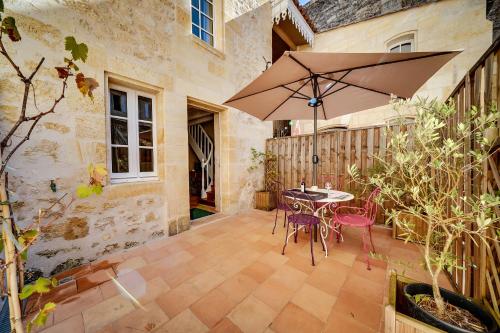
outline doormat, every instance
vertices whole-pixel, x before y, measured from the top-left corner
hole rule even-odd
[[[193,220],[197,219],[214,214],[215,213],[211,212],[201,209],[197,208],[194,208],[190,209],[190,219]]]

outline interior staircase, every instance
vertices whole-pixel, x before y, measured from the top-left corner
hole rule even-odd
[[[212,140],[203,128],[201,124],[196,124],[188,125],[188,139],[190,147],[192,148],[197,157],[201,161],[202,175],[201,198],[207,200],[209,194],[213,196],[214,165],[214,144]]]

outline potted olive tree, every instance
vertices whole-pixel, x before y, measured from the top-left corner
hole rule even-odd
[[[275,187],[274,182],[277,176],[277,159],[275,155],[268,151],[264,152],[261,152],[252,147],[251,150],[251,164],[247,171],[254,172],[264,169],[264,180],[263,189],[255,191],[255,208],[257,209],[269,211],[276,208],[275,191]]]
[[[399,227],[405,239],[420,244],[426,269],[432,281],[431,285],[422,283],[409,283],[404,286],[402,298],[410,316],[436,328],[449,332],[496,332],[498,326],[492,316],[481,307],[463,296],[439,287],[439,276],[446,270],[468,270],[467,260],[458,258],[454,253],[455,243],[465,237],[470,239],[473,244],[488,246],[489,237],[498,233],[499,216],[494,213],[500,202],[500,194],[464,194],[464,175],[480,176],[483,171],[483,163],[490,155],[498,150],[486,135],[499,119],[499,114],[495,108],[481,111],[473,107],[456,126],[450,121],[457,111],[452,103],[440,103],[433,101],[420,100],[414,103],[404,102],[394,102],[395,108],[401,112],[408,108],[413,108],[416,115],[413,130],[396,132],[387,127],[389,142],[386,156],[373,156],[382,169],[364,180],[355,166],[350,167],[349,173],[357,181],[379,187],[381,191],[380,199],[394,202],[394,208],[389,213],[389,219]],[[413,216],[425,224],[424,232],[416,232],[414,221]]]

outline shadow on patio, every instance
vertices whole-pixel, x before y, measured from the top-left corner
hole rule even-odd
[[[201,225],[177,236],[153,242],[121,254],[106,258],[89,266],[83,266],[60,275],[59,279],[72,275],[75,280],[61,286],[45,298],[57,301],[57,309],[49,318],[43,332],[208,332],[383,332],[383,306],[387,301],[388,272],[393,268],[421,281],[427,281],[427,276],[416,261],[419,257],[416,246],[392,239],[390,230],[383,227],[374,227],[374,240],[377,252],[396,260],[414,263],[413,267],[395,267],[395,263],[373,260],[371,272],[366,269],[359,230],[345,230],[343,243],[328,243],[329,255],[326,259],[322,254],[320,242],[315,243],[317,265],[311,267],[308,236],[301,232],[297,243],[290,242],[285,256],[281,255],[284,238],[284,228],[279,227],[275,235],[271,234],[275,214],[254,210],[234,216],[224,217],[211,223]],[[124,289],[120,288],[111,278],[116,279]]]

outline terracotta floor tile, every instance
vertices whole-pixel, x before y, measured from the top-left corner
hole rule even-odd
[[[288,261],[288,257],[280,254],[282,253],[280,252],[278,253],[274,251],[270,251],[266,253],[260,258],[259,257],[259,261],[272,267],[276,269],[287,261]]]
[[[257,261],[252,264],[244,268],[241,272],[242,273],[247,275],[251,278],[259,283],[261,283],[265,281],[270,275],[274,273],[275,269],[273,267],[263,263],[259,261]]]
[[[233,310],[228,316],[231,321],[240,328],[242,332],[248,333],[261,332],[272,322],[277,313],[277,312],[270,307],[253,296],[250,296],[236,307]]]
[[[292,333],[296,332],[298,333],[309,332],[307,333],[321,332],[323,327],[323,323],[318,319],[302,309],[295,304],[289,303],[277,317],[273,321],[271,327],[276,333]]]
[[[187,263],[188,264],[183,264],[173,267],[165,268],[167,269],[158,268],[159,272],[162,277],[167,283],[171,288],[175,288],[182,283],[190,279],[199,273],[195,266],[191,264]]]
[[[83,311],[82,313],[86,332],[94,332],[103,327],[109,324],[135,310],[132,302],[120,296],[115,296]]]
[[[300,307],[304,310],[308,312],[319,319],[323,322],[326,322],[334,304],[337,298],[333,296],[316,288],[306,283],[301,288],[292,298],[291,302]]]
[[[235,303],[239,303],[258,287],[258,283],[247,275],[241,273],[237,274],[225,281],[219,286],[216,289],[221,291],[227,296]]]
[[[299,270],[307,274],[311,274],[316,267],[317,266],[312,266],[310,258],[306,258],[302,256],[294,256],[289,259],[286,264],[287,265],[294,268]]]
[[[344,314],[340,314],[334,313],[329,319],[324,329],[324,333],[375,333],[376,331],[362,324],[362,321],[353,319],[352,317],[347,316]]]
[[[54,322],[58,323],[68,318],[78,314],[87,309],[101,302],[103,299],[99,288],[93,288],[73,296],[58,303],[56,309],[54,313]]]
[[[349,270],[344,268],[336,270],[332,270],[331,266],[325,267],[320,266],[307,278],[306,282],[313,286],[326,292],[335,297],[340,291],[347,277]],[[338,264],[338,267],[343,267],[342,264]]]
[[[224,318],[213,328],[209,331],[212,333],[240,333],[242,332],[232,321],[227,318]]]
[[[307,279],[308,275],[303,272],[292,267],[287,265],[284,265],[273,274],[269,279],[280,283],[289,289],[294,291],[298,289],[304,282]]]
[[[194,258],[190,253],[184,250],[177,250],[177,251],[162,259],[155,262],[155,263],[159,269],[166,269],[177,266],[177,265],[185,263]]]
[[[86,264],[79,266],[63,272],[59,273],[53,276],[58,280],[58,281],[69,276],[73,276],[75,280],[76,279],[85,275],[91,272],[92,271],[91,266],[90,264]]]
[[[84,325],[83,318],[81,314],[76,315],[62,321],[55,325],[40,332],[47,333],[59,333],[63,332],[80,333],[84,333],[85,331]]]
[[[381,304],[384,294],[384,285],[374,282],[363,276],[360,276],[354,273],[355,274],[349,274],[343,287],[342,286],[343,290],[347,290],[352,293],[369,300]]]
[[[112,268],[106,268],[108,269],[98,270],[94,272],[76,280],[78,292],[82,292],[89,289],[93,288],[111,279],[116,276]]]
[[[178,314],[186,309],[204,295],[201,292],[188,283],[183,283],[177,287],[167,292],[160,295],[156,298],[156,301],[167,315],[171,318],[175,317]]]
[[[208,332],[208,327],[201,322],[188,308],[181,313],[172,319],[162,326],[160,328],[157,332],[180,333],[180,332],[199,333]]]
[[[295,291],[287,287],[279,281],[269,279],[259,286],[253,293],[254,296],[278,312],[285,306],[292,297]]]
[[[217,324],[227,314],[228,314],[237,303],[235,302],[224,293],[218,289],[214,289],[200,299],[190,307],[191,311],[208,327],[211,328]]]
[[[374,330],[378,330],[383,314],[381,303],[374,302],[365,297],[359,296],[355,294],[351,291],[341,291],[332,309],[331,315],[336,314],[342,314],[355,320],[360,322]]]
[[[134,271],[146,265],[147,264],[145,260],[141,257],[139,256],[135,256],[137,257],[132,257],[115,266],[114,269],[117,275],[120,275],[125,274],[131,271]]]
[[[169,320],[168,316],[163,311],[158,304],[154,302],[151,302],[144,305],[143,308],[138,308],[115,321],[112,325],[114,331],[122,333],[126,333],[149,332],[159,327]]]
[[[225,279],[225,277],[213,269],[197,275],[190,279],[189,282],[202,293],[206,293],[213,289],[222,283]]]

